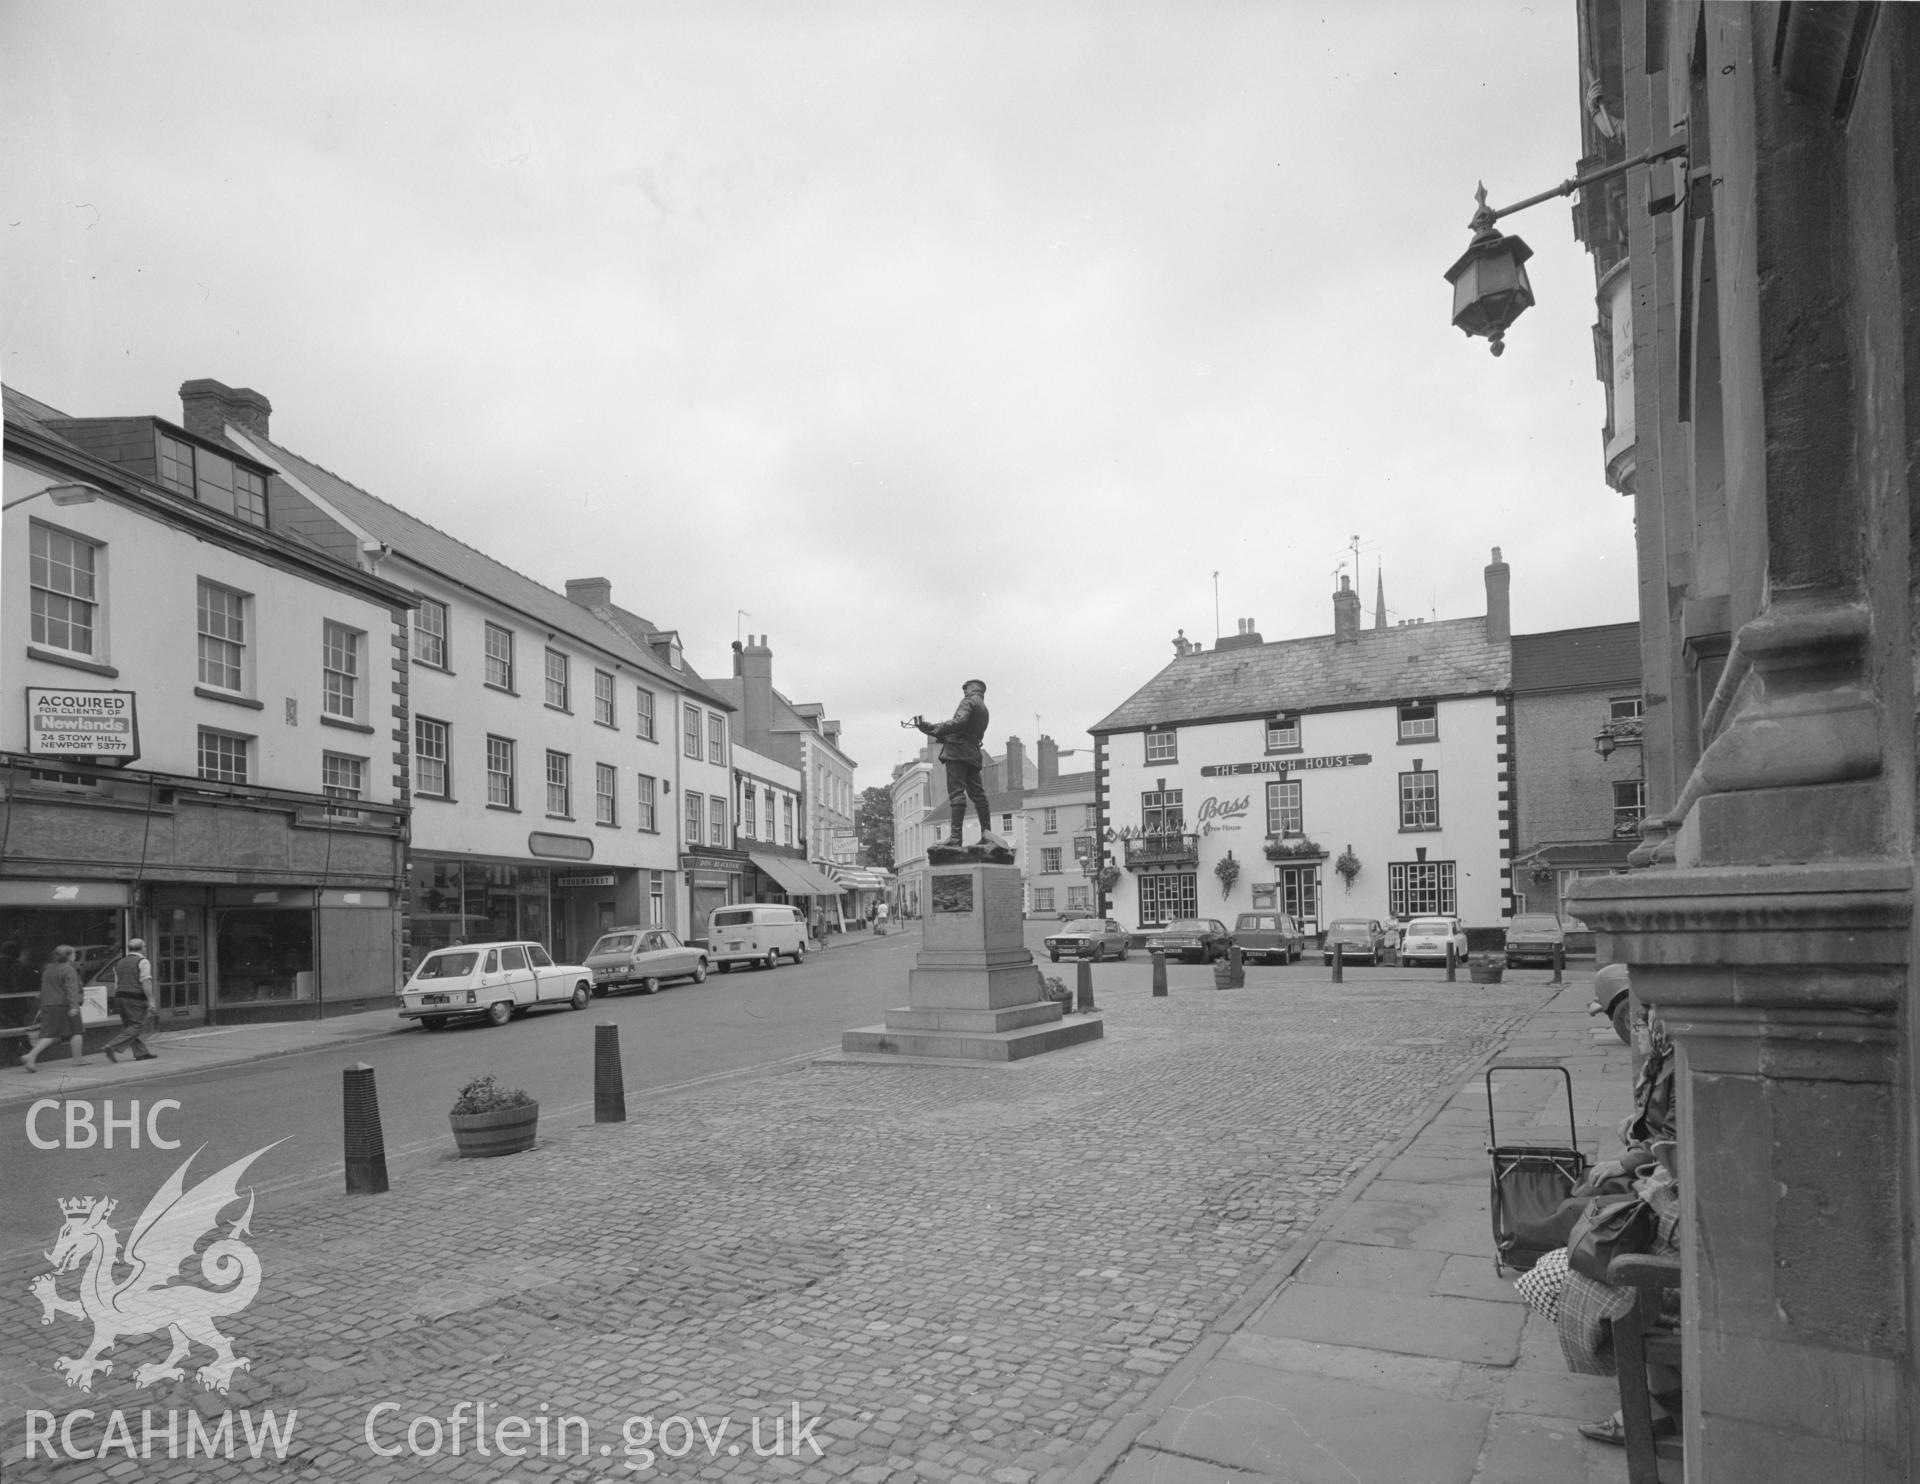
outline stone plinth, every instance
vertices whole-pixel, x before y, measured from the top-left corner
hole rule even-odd
[[[931,869],[920,953],[909,975],[907,1006],[889,1010],[882,1025],[859,1028],[843,1033],[842,1051],[981,1061],[1010,1061],[1102,1037],[1103,1025],[1097,1016],[1064,1017],[1062,1003],[1043,997],[1041,973],[1023,942],[1022,885],[1016,866],[969,864]]]

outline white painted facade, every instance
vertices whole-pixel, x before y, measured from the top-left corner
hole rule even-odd
[[[1424,911],[1451,872],[1451,909],[1469,926],[1495,926],[1503,921],[1506,863],[1503,844],[1505,703],[1490,694],[1437,702],[1437,736],[1403,740],[1395,705],[1307,712],[1298,716],[1298,746],[1269,750],[1264,719],[1207,722],[1173,728],[1174,758],[1147,761],[1147,732],[1132,729],[1102,738],[1108,856],[1122,871],[1109,897],[1113,914],[1129,927],[1145,927],[1173,916],[1161,904],[1190,900],[1197,915],[1227,919],[1266,900],[1299,914],[1313,931],[1342,916],[1388,918],[1394,905]],[[1152,794],[1161,809],[1179,807],[1184,829],[1197,835],[1196,861],[1127,869],[1128,840],[1112,836],[1151,824]],[[1418,771],[1438,778],[1412,788],[1437,792],[1436,826],[1403,825],[1402,775]],[[1310,841],[1325,849],[1323,858],[1266,859],[1271,834],[1274,843]],[[1270,784],[1298,784],[1298,820],[1286,816],[1287,795],[1273,798],[1275,818],[1269,819]],[[1215,868],[1230,852],[1241,868],[1232,889],[1224,892]],[[1333,866],[1349,847],[1361,865],[1349,888]],[[1189,876],[1191,897],[1178,884],[1142,880]],[[1166,731],[1157,731],[1155,749],[1164,751]]]
[[[62,481],[8,458],[4,475],[5,521],[0,566],[7,644],[0,648],[0,689],[18,699],[26,687],[133,691],[139,731],[138,769],[195,776],[202,728],[245,742],[247,783],[320,795],[328,752],[360,759],[364,800],[379,804],[403,803],[395,783],[392,657],[397,622],[387,606],[249,552],[200,539],[189,530],[107,497],[63,507],[36,493]],[[34,527],[89,543],[94,557],[94,626],[86,653],[30,641],[31,557]],[[198,592],[203,580],[236,599],[242,622],[238,686],[202,685],[198,651]],[[322,664],[324,627],[329,620],[357,638],[356,715],[342,726],[325,725]],[[27,752],[27,709],[17,702],[0,709],[0,751]]]

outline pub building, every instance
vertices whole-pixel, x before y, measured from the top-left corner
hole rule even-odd
[[[1496,547],[1486,577],[1485,617],[1387,625],[1383,601],[1370,628],[1361,627],[1361,600],[1344,575],[1334,599],[1335,633],[1267,644],[1248,619],[1209,652],[1181,636],[1171,663],[1095,726],[1097,820],[1107,873],[1101,908],[1138,931],[1190,916],[1231,921],[1241,909],[1278,908],[1293,914],[1310,937],[1344,916],[1404,922],[1423,913],[1458,916],[1467,927],[1497,927],[1511,912],[1512,807],[1510,571]]]
[[[0,688],[10,700],[0,709],[0,1017],[7,1029],[0,1055],[16,1057],[34,1012],[41,969],[58,943],[77,947],[83,979],[93,979],[134,936],[146,941],[165,1026],[314,1017],[390,1004],[398,977],[407,798],[394,766],[401,739],[390,656],[403,637],[412,594],[279,529],[266,501],[269,471],[217,441],[156,417],[74,419],[9,388],[5,394],[4,536],[0,543]],[[103,984],[88,995],[87,1025],[105,1025],[109,1015]]]

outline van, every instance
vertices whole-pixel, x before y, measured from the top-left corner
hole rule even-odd
[[[1299,960],[1306,946],[1305,935],[1291,915],[1285,912],[1258,910],[1239,914],[1233,933],[1234,942],[1241,947],[1243,959],[1277,961],[1284,965]]]
[[[773,969],[783,955],[799,962],[806,953],[806,926],[800,911],[788,904],[736,904],[714,910],[708,918],[707,947],[708,957],[724,972],[730,972],[736,962],[754,962]]]

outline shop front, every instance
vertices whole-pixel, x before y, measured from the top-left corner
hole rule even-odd
[[[681,856],[681,865],[689,903],[689,918],[686,936],[689,941],[705,942],[708,918],[714,909],[742,900],[743,871],[747,863],[744,855],[716,850]]]
[[[416,856],[411,865],[408,920],[408,964],[417,964],[429,952],[460,943],[521,939],[541,942],[558,963],[578,963],[601,934],[616,926],[661,921],[670,909],[670,873],[622,867],[587,869],[472,857]]]

